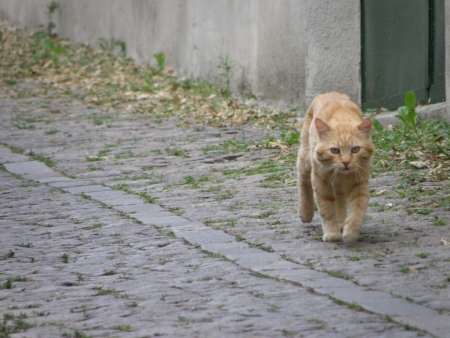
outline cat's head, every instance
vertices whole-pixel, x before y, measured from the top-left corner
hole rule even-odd
[[[327,170],[336,170],[340,173],[345,174],[351,173],[360,170],[368,170],[368,165],[374,149],[370,136],[372,125],[372,120],[368,117],[361,123],[341,123],[331,126],[319,118],[316,118],[314,122],[318,137],[317,144],[314,150],[314,158]]]

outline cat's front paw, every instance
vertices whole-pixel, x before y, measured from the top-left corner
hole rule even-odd
[[[342,237],[341,233],[335,232],[328,232],[323,235],[323,241],[326,242],[338,242],[342,241]]]
[[[344,242],[348,243],[355,242],[357,239],[359,234],[360,233],[356,231],[346,232],[344,229],[343,238]]]
[[[298,215],[303,223],[308,223],[312,222],[312,220],[314,216],[314,210],[313,208],[312,212],[309,210],[300,210],[298,211]]]

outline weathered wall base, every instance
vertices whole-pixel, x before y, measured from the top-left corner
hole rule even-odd
[[[229,56],[234,65],[231,76],[231,90],[237,94],[253,93],[261,100],[272,105],[285,105],[306,107],[315,95],[330,90],[336,90],[345,93],[360,104],[360,6],[358,0],[128,0],[59,0],[60,8],[54,13],[55,31],[61,36],[82,43],[89,42],[94,48],[99,46],[99,38],[120,40],[126,43],[128,56],[145,63],[154,63],[153,54],[162,52],[166,55],[167,65],[173,68],[182,76],[194,78],[199,76],[212,82],[218,73],[219,57]],[[15,25],[31,32],[48,23],[47,10],[51,0],[1,0],[0,5],[0,18],[8,20]]]

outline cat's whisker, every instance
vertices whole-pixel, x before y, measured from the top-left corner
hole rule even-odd
[[[327,173],[328,175],[330,171],[335,170],[333,167],[329,168],[323,168],[319,167],[318,170],[319,168],[319,175],[322,177],[327,176]]]
[[[339,171],[340,170],[336,169],[333,174],[332,179],[333,186],[335,183],[335,182],[339,175]]]
[[[362,175],[360,171],[361,168],[358,166],[356,169],[355,174],[356,172],[357,183],[359,184],[364,182],[363,176]]]
[[[369,175],[369,172],[361,166],[359,165],[358,164],[358,169],[362,170],[365,174]]]
[[[361,174],[359,168],[360,170],[359,166],[356,166],[355,169],[355,175],[356,183],[360,184],[358,183],[360,183]]]
[[[358,168],[358,172],[361,178],[361,183],[364,182],[366,177],[368,178],[369,177],[369,173],[366,169],[359,165],[358,164],[357,170]]]
[[[328,182],[327,190],[328,189],[330,188],[330,184],[332,186],[334,186],[334,184],[335,176],[336,176],[338,171],[336,171],[338,170],[334,168],[334,170],[331,176],[329,181]]]

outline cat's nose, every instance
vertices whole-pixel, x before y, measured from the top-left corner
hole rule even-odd
[[[342,161],[342,164],[346,167],[344,168],[348,168],[348,166],[350,162],[348,161]]]

